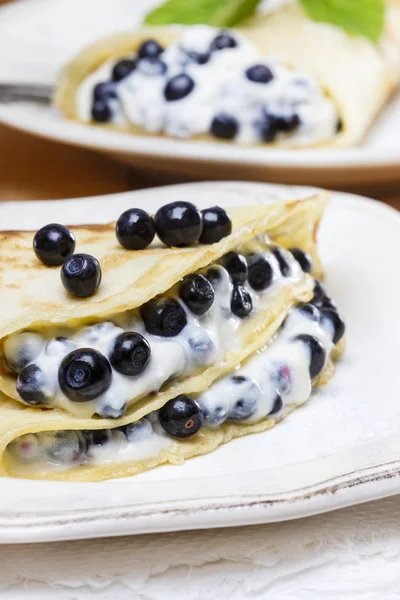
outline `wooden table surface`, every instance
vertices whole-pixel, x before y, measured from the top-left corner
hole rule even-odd
[[[163,183],[160,178],[153,182],[124,166],[94,152],[37,138],[10,128],[0,125],[0,201],[12,200],[59,199],[126,191]],[[364,194],[381,199],[400,210],[400,185],[399,190],[384,194],[372,189],[363,190]]]
[[[57,199],[112,193],[147,187],[155,182],[132,171],[128,168],[94,152],[37,138],[4,126],[0,125],[0,201],[12,200]],[[400,210],[400,184],[399,189],[385,194],[372,189],[363,190],[363,193],[376,198],[379,194],[381,199]],[[164,182],[157,177],[157,185]],[[0,0],[1,4],[8,0]]]

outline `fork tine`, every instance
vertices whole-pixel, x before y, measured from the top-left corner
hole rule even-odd
[[[21,101],[26,102],[35,102],[48,104],[51,103],[53,93],[53,89],[51,85],[35,84],[5,83],[0,83],[0,103],[9,103]]]

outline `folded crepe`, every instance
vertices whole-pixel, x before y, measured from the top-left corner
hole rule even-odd
[[[376,45],[365,38],[348,35],[341,29],[332,25],[312,21],[298,3],[293,3],[274,13],[249,20],[246,24],[250,35],[264,55],[279,54],[285,62],[314,75],[332,99],[339,112],[342,128],[330,145],[345,147],[356,145],[364,138],[374,120],[399,84],[400,72],[400,3],[395,0],[387,2],[385,28],[379,41]]]
[[[102,428],[114,426],[116,417],[121,425],[136,420],[160,407],[179,394],[199,393],[267,342],[277,329],[294,303],[308,300],[313,294],[314,279],[303,271],[291,253],[280,248],[301,248],[312,256],[315,277],[323,274],[316,250],[316,232],[327,201],[327,194],[322,192],[308,199],[229,209],[233,225],[232,233],[216,244],[177,248],[167,248],[156,242],[143,251],[127,251],[118,244],[115,235],[115,224],[71,227],[79,251],[94,255],[102,266],[103,278],[99,291],[90,298],[80,299],[69,296],[61,285],[59,270],[47,267],[37,260],[32,249],[33,232],[4,232],[0,234],[0,265],[3,287],[2,301],[4,317],[0,329],[0,390],[12,399],[50,410],[43,412],[44,423],[53,419],[61,428]],[[112,369],[111,386],[94,398],[74,398],[60,388],[59,369],[64,357],[73,349],[91,347],[107,356],[117,336],[127,330],[142,333],[151,345],[151,358],[143,373],[130,377]],[[253,311],[242,319],[231,312],[232,283],[226,270],[218,264],[233,250],[265,259],[273,275],[266,289],[257,291],[246,285],[253,302]],[[187,325],[174,337],[154,336],[144,324],[143,308],[170,297],[186,315]],[[209,278],[216,279],[214,304],[204,316],[193,315],[178,297],[182,277],[198,272],[205,273]],[[24,377],[27,369],[34,369],[34,376]],[[32,412],[41,423],[42,411]],[[104,417],[101,421],[93,421],[93,415]],[[22,380],[25,387],[17,387]],[[67,413],[77,418],[76,423]]]
[[[280,329],[263,350],[250,356],[231,373],[222,377],[203,392],[190,397],[180,396],[170,401],[158,411],[154,411],[126,426],[97,430],[83,430],[77,419],[66,421],[52,411],[37,411],[6,401],[2,408],[2,420],[0,426],[0,475],[15,477],[70,481],[97,481],[134,475],[166,463],[180,466],[186,459],[211,452],[219,446],[236,438],[270,429],[308,399],[313,387],[328,383],[334,372],[333,361],[341,356],[344,349],[343,327],[340,331],[331,329],[330,309],[321,309],[317,319],[315,311],[309,312],[310,304],[302,304],[293,309]],[[171,420],[171,413],[184,409],[183,419]]]
[[[333,374],[333,361],[342,354],[344,347],[344,322],[322,287],[308,272],[312,264],[301,264],[306,252],[312,257],[313,275],[321,277],[322,271],[316,248],[316,232],[327,201],[327,194],[322,192],[307,199],[230,209],[233,226],[232,234],[212,246],[198,245],[183,249],[162,247],[156,243],[146,250],[130,252],[119,247],[115,240],[114,225],[72,227],[79,249],[96,255],[103,267],[103,284],[95,296],[81,300],[66,296],[59,282],[59,271],[44,266],[33,256],[31,232],[3,232],[0,237],[5,316],[1,332],[0,387],[9,397],[0,392],[0,475],[54,480],[93,481],[136,474],[164,463],[181,464],[185,459],[209,452],[234,438],[268,429],[308,399],[314,386],[327,383]],[[146,373],[124,380],[133,393],[126,411],[120,418],[90,418],[97,407],[87,402],[75,403],[84,409],[73,415],[75,404],[70,401],[60,402],[56,394],[45,406],[25,407],[16,393],[16,375],[7,365],[22,354],[9,353],[10,341],[26,334],[39,336],[48,342],[32,363],[44,366],[43,355],[59,364],[70,346],[60,349],[60,332],[81,346],[84,338],[93,347],[98,347],[97,335],[115,336],[121,330],[139,326],[136,309],[180,285],[181,278],[200,270],[213,282],[217,299],[219,286],[224,280],[227,253],[235,250],[246,253],[250,267],[254,256],[267,258],[274,267],[274,283],[265,291],[253,296],[255,310],[237,323],[233,332],[224,321],[223,329],[227,330],[228,344],[209,362],[164,382],[159,381],[152,394],[138,394],[134,382]],[[161,362],[168,363],[173,353],[170,346],[160,353]],[[207,320],[198,320],[194,325],[207,332]],[[118,396],[121,388],[111,386],[112,396]],[[89,329],[93,337],[82,334]],[[152,358],[155,345],[151,338]]]
[[[134,32],[118,34],[97,42],[84,50],[63,70],[58,81],[55,104],[68,118],[83,122],[89,122],[137,134],[162,134],[183,138],[236,140],[245,144],[264,143],[288,147],[333,146],[340,147],[356,145],[365,136],[375,118],[399,83],[400,71],[400,5],[396,2],[388,2],[385,28],[378,45],[363,38],[349,35],[336,26],[311,21],[298,3],[287,5],[273,13],[250,20],[240,29],[222,33],[232,37],[235,42],[217,41],[218,52],[212,51],[212,61],[204,50],[209,36],[221,39],[221,31],[210,32],[206,26],[145,28]],[[166,61],[170,67],[167,76],[153,57],[146,63],[146,70],[133,58],[147,40],[155,40],[170,52]],[[181,78],[163,90],[160,77],[168,79],[170,70],[174,74],[189,73],[193,82]],[[195,66],[181,58],[187,44],[186,53]],[[110,82],[105,86],[95,88],[96,84]],[[229,98],[223,102],[218,95]],[[204,74],[210,69],[209,78]]]

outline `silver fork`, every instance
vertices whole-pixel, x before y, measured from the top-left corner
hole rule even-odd
[[[50,104],[53,96],[53,89],[51,85],[36,84],[4,83],[0,83],[0,103],[27,102],[33,102],[43,104]]]

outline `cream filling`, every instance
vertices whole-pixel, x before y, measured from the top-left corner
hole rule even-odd
[[[312,385],[309,371],[311,355],[308,345],[295,337],[304,334],[316,337],[324,346],[327,361],[333,348],[332,329],[326,321],[318,322],[312,320],[310,316],[297,309],[293,309],[273,341],[267,346],[256,353],[229,375],[222,377],[207,390],[196,398],[205,417],[203,428],[219,428],[224,422],[245,425],[259,422],[270,415],[277,419],[284,414],[285,407],[302,405],[311,395]],[[58,432],[47,432],[22,436],[11,443],[6,450],[6,461],[11,474],[25,474],[70,469],[77,466],[114,464],[127,461],[133,462],[157,457],[171,445],[180,443],[166,435],[159,422],[158,413],[155,412],[122,430],[105,430],[109,440],[102,445],[86,444],[84,433],[74,431]],[[243,415],[247,410],[248,416]]]
[[[236,119],[239,127],[234,141],[240,144],[256,144],[262,142],[260,130],[264,110],[275,116],[289,116],[295,114],[300,118],[300,124],[293,132],[279,132],[276,140],[279,145],[304,145],[329,141],[337,134],[338,111],[311,74],[288,69],[277,57],[264,58],[252,43],[233,31],[228,32],[238,42],[236,47],[212,52],[210,60],[205,64],[200,64],[188,59],[188,52],[206,53],[219,31],[211,27],[201,25],[192,27],[162,53],[160,57],[167,67],[166,73],[158,75],[148,74],[142,60],[134,71],[115,85],[117,99],[111,100],[112,117],[111,121],[114,125],[126,129],[132,124],[154,134],[160,134],[180,138],[189,138],[210,133],[213,118],[220,113],[227,113]],[[85,122],[92,122],[93,90],[96,84],[110,80],[114,61],[107,61],[82,82],[76,92],[76,106],[78,119]],[[165,86],[170,78],[184,72],[194,80],[194,90],[183,98],[175,101],[167,101],[164,95]],[[245,74],[249,67],[260,64],[267,66],[273,74],[273,80],[266,84],[250,81]]]

